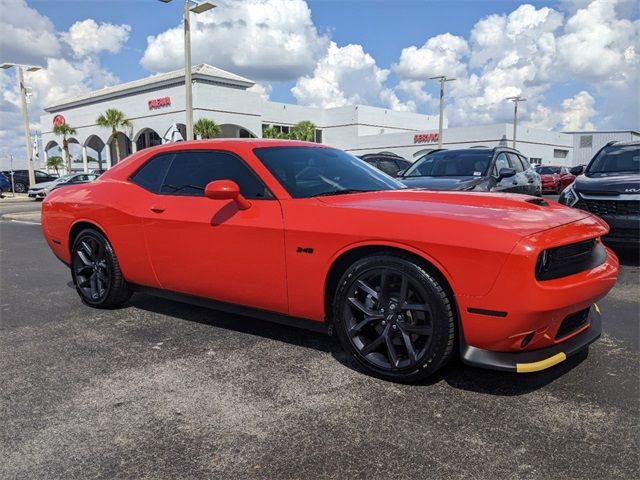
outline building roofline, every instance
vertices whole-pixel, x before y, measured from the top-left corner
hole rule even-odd
[[[47,106],[44,110],[50,114],[62,110],[109,99],[156,89],[163,86],[184,84],[184,68],[173,71],[156,75],[93,91],[64,99],[58,103]],[[199,64],[191,68],[193,81],[205,80],[231,87],[246,89],[256,85],[253,81],[243,77],[207,64]]]
[[[578,131],[563,131],[559,133],[572,134],[592,134],[615,133],[630,133],[640,135],[640,131],[636,130],[629,129],[627,130],[600,130]]]

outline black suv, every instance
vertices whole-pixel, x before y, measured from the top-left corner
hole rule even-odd
[[[559,197],[560,203],[588,211],[600,217],[609,224],[611,231],[605,238],[606,242],[623,246],[638,246],[640,242],[640,141],[633,142],[610,142],[597,153],[586,167],[580,166],[571,169],[571,173],[578,176],[573,184],[566,188]]]
[[[412,164],[411,162],[397,155],[390,152],[383,152],[377,153],[366,154],[359,157],[366,162],[387,174],[393,177],[395,177],[401,172],[409,168]]]
[[[445,149],[433,150],[417,160],[414,164],[401,174],[398,179],[410,188],[423,188],[435,190],[444,190],[483,191],[517,193],[541,196],[541,183],[539,175],[519,151],[506,147],[497,147],[493,148],[473,148],[449,150]]]
[[[14,188],[16,193],[27,193],[29,186],[29,177],[28,170],[13,170],[14,177],[13,178]],[[35,179],[36,183],[50,182],[57,179],[58,177],[39,170],[35,170]],[[11,183],[11,171],[2,171],[1,173],[5,175]]]

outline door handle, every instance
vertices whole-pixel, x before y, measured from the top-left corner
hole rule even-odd
[[[164,207],[153,205],[155,206],[151,206],[150,209],[152,211],[155,213],[161,213],[165,211],[165,209]]]

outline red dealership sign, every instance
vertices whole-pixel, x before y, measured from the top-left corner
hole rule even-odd
[[[414,144],[429,143],[434,143],[438,142],[439,138],[439,134],[437,133],[428,133],[424,134],[418,134],[414,135]]]
[[[167,96],[168,97],[163,97],[155,99],[149,100],[148,103],[148,108],[151,110],[168,106],[172,105],[171,104],[171,97]]]
[[[65,124],[66,122],[66,120],[64,116],[60,114],[56,115],[55,115],[52,122],[54,126],[61,126]]]

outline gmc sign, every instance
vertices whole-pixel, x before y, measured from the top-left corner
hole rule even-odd
[[[439,138],[439,134],[437,133],[428,133],[424,134],[418,134],[414,135],[414,144],[430,143],[434,143],[438,142]]]
[[[167,96],[168,97],[163,97],[155,99],[149,100],[148,103],[148,108],[151,110],[168,106],[172,105],[171,104],[171,97]]]

